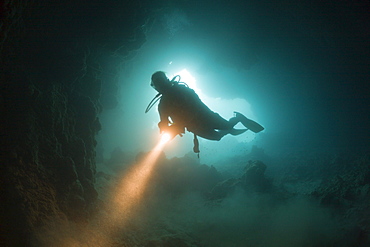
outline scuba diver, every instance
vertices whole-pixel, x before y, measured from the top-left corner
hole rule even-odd
[[[222,117],[217,113],[214,112],[205,105],[194,91],[185,83],[180,81],[181,79],[179,75],[175,76],[172,80],[169,80],[163,71],[156,71],[151,78],[151,85],[158,93],[149,104],[146,110],[147,113],[157,101],[160,100],[158,107],[160,118],[158,125],[160,132],[167,132],[171,134],[173,139],[177,135],[181,136],[185,133],[185,129],[194,134],[194,146],[193,151],[199,154],[199,145],[197,136],[210,140],[214,140],[219,141],[224,136],[228,134],[235,135],[239,135],[249,130],[258,133],[265,128],[254,121],[249,119],[239,112],[234,112],[235,116],[227,120]],[[235,129],[234,126],[240,122],[245,126],[245,129]]]

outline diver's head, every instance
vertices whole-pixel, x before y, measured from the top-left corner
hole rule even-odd
[[[167,89],[171,87],[172,85],[171,81],[167,78],[166,74],[162,71],[158,71],[154,73],[151,78],[151,86],[160,93],[164,93]]]

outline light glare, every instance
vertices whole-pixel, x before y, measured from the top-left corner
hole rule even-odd
[[[166,144],[171,138],[171,135],[169,133],[165,133],[163,134],[162,135],[160,143],[162,144]]]
[[[187,69],[184,69],[180,71],[174,74],[176,75],[180,75],[181,79],[181,81],[186,83],[189,87],[196,91],[196,92],[200,90],[196,87],[196,80],[190,73]]]

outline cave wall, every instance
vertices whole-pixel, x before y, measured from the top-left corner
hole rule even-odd
[[[146,10],[140,1],[27,1],[17,0],[0,3],[1,24],[0,43],[0,132],[1,138],[0,161],[1,165],[0,178],[0,246],[38,246],[38,239],[34,237],[36,230],[55,220],[85,222],[96,206],[97,193],[94,187],[95,173],[95,136],[101,128],[97,114],[106,107],[114,107],[116,78],[104,76],[104,66],[99,61],[108,60],[114,55],[116,66],[112,68],[109,74],[113,74],[119,65],[131,51],[139,48],[145,41]],[[102,103],[101,98],[111,99],[107,104]]]

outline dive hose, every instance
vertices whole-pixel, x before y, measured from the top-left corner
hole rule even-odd
[[[158,93],[150,102],[147,107],[145,111],[146,114],[160,99],[162,95],[161,93]]]

